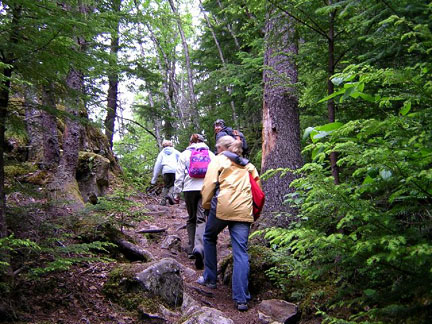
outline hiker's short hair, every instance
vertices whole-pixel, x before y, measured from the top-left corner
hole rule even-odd
[[[163,140],[162,145],[162,147],[171,147],[173,146],[172,141],[168,140]]]
[[[205,139],[203,135],[199,134],[192,134],[190,139],[190,143],[196,143],[205,142]]]
[[[243,141],[234,139],[232,136],[226,135],[227,136],[223,136],[217,141],[216,148],[221,148],[224,150],[226,150],[241,156],[243,152],[242,146],[242,142]]]
[[[216,125],[221,125],[223,128],[225,125],[225,121],[222,119],[217,119],[214,123],[213,125],[215,126]]]

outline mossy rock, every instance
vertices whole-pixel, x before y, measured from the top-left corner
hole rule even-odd
[[[35,164],[27,162],[23,162],[25,163],[20,163],[11,165],[7,165],[4,167],[5,177],[7,179],[14,179],[12,178],[23,176],[36,171],[37,170],[37,166]]]
[[[36,185],[42,186],[47,184],[52,178],[52,174],[45,170],[38,170],[38,171],[28,174],[20,178],[21,181],[24,182]]]
[[[85,129],[88,141],[87,140],[88,150],[89,150],[98,154],[106,158],[110,161],[110,171],[117,175],[121,174],[121,170],[119,165],[111,149],[107,138],[105,134],[98,128],[91,125],[86,125],[86,129]]]
[[[121,264],[110,272],[108,279],[103,288],[103,293],[113,301],[130,311],[136,312],[137,316],[140,312],[157,313],[160,309],[159,305],[162,304],[167,307],[160,298],[149,293],[142,289],[135,277],[136,274],[146,269],[148,265],[136,263],[138,264]]]
[[[81,173],[85,173],[93,171],[97,166],[104,163],[108,164],[110,163],[109,159],[106,158],[101,155],[91,152],[80,151],[79,153],[77,171],[77,178],[79,178],[79,174]]]
[[[109,172],[110,160],[98,154],[91,152],[86,152],[80,151],[79,156],[76,177],[77,181],[78,181],[81,194],[85,202],[89,201],[97,202],[97,197],[103,196],[108,189],[109,183]]]
[[[55,187],[51,190],[50,195],[51,200],[57,204],[57,207],[67,207],[75,211],[82,210],[84,207],[84,203],[83,198],[79,189],[78,184],[75,180],[70,182],[63,183],[61,184],[57,183]]]
[[[271,282],[265,272],[276,265],[272,259],[272,255],[273,251],[269,248],[264,246],[254,245],[249,248],[250,262],[250,273],[249,288],[252,293],[256,294],[261,293],[265,291],[273,290],[276,288]]]
[[[259,294],[271,291],[276,291],[277,289],[269,279],[265,272],[276,265],[272,260],[272,250],[264,246],[254,245],[255,246],[250,246],[248,251],[250,263],[249,289],[252,294]],[[233,265],[233,259],[232,255],[229,255],[220,262],[219,266],[224,284],[229,285],[231,284]],[[275,295],[279,295],[278,291]]]

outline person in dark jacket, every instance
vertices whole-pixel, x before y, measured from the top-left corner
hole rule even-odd
[[[216,144],[221,137],[226,136],[230,136],[237,140],[240,140],[242,144],[242,155],[247,157],[248,153],[248,147],[243,133],[239,131],[225,125],[225,121],[222,119],[218,119],[214,122],[215,142]],[[217,154],[217,147],[215,150],[215,154]]]

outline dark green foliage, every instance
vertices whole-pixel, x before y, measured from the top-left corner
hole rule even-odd
[[[347,65],[343,73],[336,74],[332,79],[336,87],[334,94],[321,100],[318,104],[332,98],[340,105],[339,121],[306,128],[304,141],[308,144],[303,151],[309,162],[297,173],[302,176],[292,183],[297,192],[287,197],[287,203],[299,206],[298,220],[287,229],[270,229],[266,235],[279,257],[278,266],[267,272],[292,298],[307,307],[313,306],[323,318],[325,323],[428,323],[432,317],[432,216],[432,101],[431,76],[432,64],[430,56],[432,34],[430,25],[426,22],[431,15],[430,6],[426,10],[423,3],[391,2],[380,2],[379,5],[367,5],[362,12],[362,22],[352,18],[352,24],[369,22],[370,33],[362,35],[357,55],[349,61],[368,60],[362,63]],[[341,184],[335,186],[328,163],[328,155],[334,151],[338,152]],[[303,123],[308,126],[317,125],[306,123],[314,120],[313,116],[303,116]],[[319,291],[323,291],[327,298],[319,299]],[[321,303],[310,302],[313,294]],[[274,170],[269,176],[285,170]]]

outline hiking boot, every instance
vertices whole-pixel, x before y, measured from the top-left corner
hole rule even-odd
[[[166,206],[166,199],[164,198],[160,201],[160,205],[162,206]]]
[[[242,311],[246,311],[248,310],[248,306],[246,302],[236,302],[236,306],[237,310]]]
[[[194,254],[195,260],[195,266],[197,270],[202,270],[204,267],[203,257],[202,254],[196,251],[192,253]]]
[[[174,205],[175,203],[174,197],[170,194],[168,194],[167,193],[166,198],[168,201],[170,205]]]
[[[188,253],[187,255],[188,259],[195,259],[195,255],[191,253]]]
[[[200,276],[196,282],[200,285],[205,286],[211,289],[215,289],[217,288],[217,284],[215,283],[206,282],[203,276]]]

